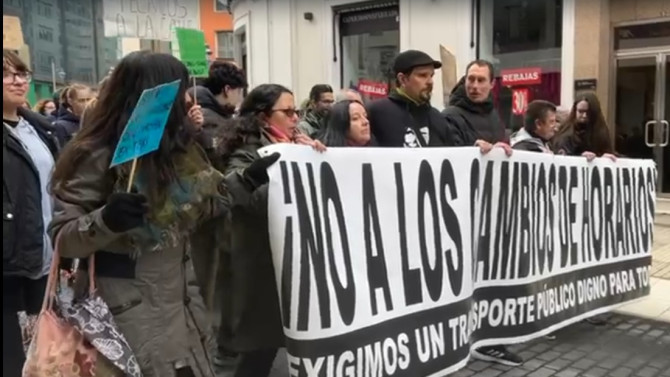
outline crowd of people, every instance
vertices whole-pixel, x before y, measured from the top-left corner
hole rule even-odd
[[[96,287],[135,354],[144,376],[215,377],[215,371],[234,377],[269,375],[277,350],[285,345],[268,232],[268,168],[280,155],[259,156],[258,149],[274,143],[304,144],[326,154],[328,147],[478,147],[483,154],[498,146],[511,155],[514,150],[616,159],[609,132],[595,95],[579,95],[564,122],[559,125],[556,105],[539,99],[528,104],[523,127],[509,137],[497,114],[491,94],[495,73],[492,64],[483,60],[473,61],[451,94],[449,106],[441,112],[430,105],[434,73],[442,64],[419,50],[400,52],[393,65],[396,84],[387,97],[366,104],[352,88],[336,92],[327,84],[314,85],[303,109],[298,108],[291,89],[275,84],[262,84],[249,91],[244,72],[232,62],[214,62],[207,78],[194,88],[184,64],[171,55],[139,50],[124,57],[96,91],[76,83],[61,91],[58,98],[38,102],[34,112],[25,107],[31,71],[14,52],[3,50],[3,376],[20,376],[25,357],[18,313],[38,314],[54,249],[59,248],[63,268],[78,265],[73,284],[74,298],[86,295],[88,259],[95,254]],[[177,80],[181,83],[158,150],[141,158],[130,191],[131,167],[124,165],[109,168],[112,155],[142,91]],[[519,357],[501,346],[473,350],[474,357],[513,365],[523,363]]]

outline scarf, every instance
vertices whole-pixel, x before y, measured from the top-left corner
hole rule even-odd
[[[265,136],[273,143],[292,143],[292,137],[288,136],[284,131],[273,125],[268,125],[262,131]]]
[[[147,221],[144,225],[129,232],[135,244],[135,257],[143,252],[157,251],[163,248],[175,246],[187,239],[198,224],[207,219],[212,212],[213,203],[222,202],[222,191],[223,175],[210,165],[203,150],[192,142],[183,153],[177,153],[172,157],[178,179],[167,187],[165,202],[151,204],[147,217]],[[148,194],[146,175],[142,174],[142,170],[138,169],[135,182],[138,192]],[[125,191],[126,179],[121,178],[116,184],[117,191]]]

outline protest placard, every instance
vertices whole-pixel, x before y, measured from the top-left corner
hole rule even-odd
[[[185,0],[156,1],[152,0],[103,0],[103,15],[104,33],[106,37],[135,38],[154,40],[170,41],[173,28],[177,27],[199,29],[199,1]]]
[[[205,40],[204,33],[200,30],[180,28],[174,28],[174,34],[172,46],[172,54],[176,57],[186,66],[191,76],[196,77],[204,77],[208,75],[209,64],[208,64]]]
[[[118,165],[138,158],[154,151],[159,147],[164,131],[166,123],[176,97],[181,81],[177,80],[157,86],[143,91],[119,140],[112,159],[110,167]]]
[[[21,49],[24,45],[24,41],[22,32],[21,23],[19,17],[13,16],[7,16],[3,15],[3,49],[17,50]]]
[[[656,170],[652,162],[620,159],[617,163],[602,159],[588,164],[587,159],[523,152],[507,157],[499,150],[483,157],[477,148],[385,149],[361,148],[331,148],[321,155],[304,146],[279,144],[266,147],[261,153],[281,152],[281,159],[269,169],[269,232],[291,375],[326,376],[444,376],[464,366],[473,347],[527,341],[649,293],[649,273],[655,197]]]

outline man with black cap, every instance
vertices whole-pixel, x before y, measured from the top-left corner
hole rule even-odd
[[[423,52],[415,50],[409,50],[401,53],[394,59],[393,70],[397,86],[386,98],[372,102],[368,107],[368,117],[373,135],[380,146],[389,147],[436,147],[455,146],[460,144],[451,131],[446,119],[434,108],[430,104],[435,69],[440,68],[442,64]]]

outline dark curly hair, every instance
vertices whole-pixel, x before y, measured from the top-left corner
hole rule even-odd
[[[246,97],[239,108],[239,117],[233,120],[231,127],[222,127],[222,140],[220,153],[225,159],[237,149],[246,143],[250,136],[255,136],[259,137],[264,125],[263,115],[270,116],[272,112],[272,109],[283,93],[293,94],[289,89],[281,85],[275,84],[263,84],[253,89]]]
[[[203,82],[203,86],[207,88],[213,95],[217,95],[223,92],[226,86],[228,86],[233,89],[237,89],[239,88],[246,89],[248,85],[246,78],[245,72],[234,64],[229,62],[215,62],[210,68],[209,75]]]

